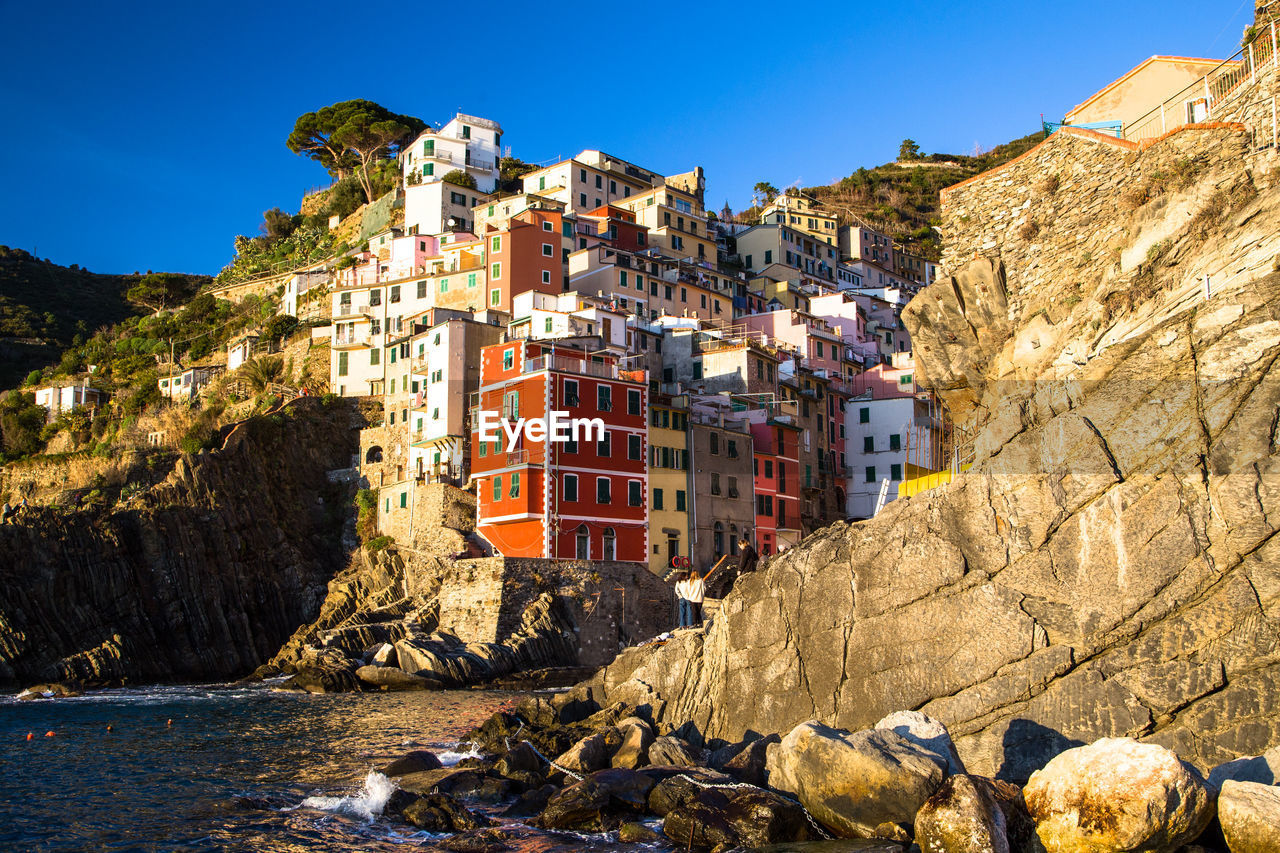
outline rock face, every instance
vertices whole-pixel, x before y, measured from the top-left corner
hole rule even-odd
[[[0,526],[0,684],[71,678],[92,685],[132,682],[223,680],[244,676],[271,656],[300,623],[314,617],[325,594],[325,584],[347,560],[340,535],[350,497],[344,486],[330,482],[325,472],[349,465],[358,427],[353,410],[340,402],[327,406],[315,399],[297,401],[279,418],[261,418],[241,424],[219,450],[178,457],[167,480],[114,511],[64,511],[31,506],[16,523]]]
[[[1256,783],[1228,780],[1223,784],[1218,801],[1218,814],[1224,837],[1232,853],[1280,853],[1280,788]]]
[[[1173,851],[1197,838],[1213,817],[1213,794],[1197,773],[1166,748],[1124,739],[1105,739],[1061,753],[1031,777],[1023,792],[1028,811],[1035,822],[1038,837],[1048,853],[1073,853],[1097,850],[1122,850]]]
[[[866,730],[854,733],[841,732],[812,721],[796,727],[779,743],[767,747],[768,784],[774,789],[793,794],[815,818],[845,838],[896,837],[893,827],[910,827],[923,803],[942,785],[946,761],[890,730]]]
[[[703,737],[737,741],[749,733],[784,732],[810,718],[848,730],[864,729],[895,709],[915,708],[945,724],[969,773],[1020,782],[1062,750],[1106,736],[1129,736],[1168,746],[1203,769],[1280,743],[1280,658],[1273,652],[1280,632],[1280,431],[1276,426],[1280,400],[1280,275],[1272,273],[1280,198],[1273,161],[1250,159],[1247,133],[1222,127],[1182,131],[1140,152],[1078,135],[1054,136],[1008,169],[948,191],[944,224],[951,270],[915,298],[903,315],[917,356],[916,375],[945,400],[956,419],[956,442],[973,467],[943,487],[891,502],[873,521],[829,526],[736,582],[710,628],[622,654],[588,684],[593,698],[653,707],[658,725],[692,720]],[[1215,283],[1205,300],[1204,273]]]

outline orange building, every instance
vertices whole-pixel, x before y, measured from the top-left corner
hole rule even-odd
[[[483,236],[487,253],[488,271],[488,291],[485,307],[490,310],[511,311],[513,297],[521,292],[533,291],[555,294],[565,290],[565,272],[562,248],[562,214],[557,210],[530,208],[513,215],[497,226],[487,225]]]
[[[648,558],[647,501],[647,375],[642,371],[622,371],[613,356],[591,354],[545,341],[514,341],[487,347],[482,351],[480,388],[473,406],[471,461],[477,489],[477,527],[503,556],[645,562]],[[512,446],[505,434],[497,442],[480,441],[481,412],[501,416],[513,430],[521,419],[547,419],[551,411],[566,412],[573,419],[599,419],[604,428],[598,433],[579,433],[575,441],[556,442],[535,433],[522,433]]]

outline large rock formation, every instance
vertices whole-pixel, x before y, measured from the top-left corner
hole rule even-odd
[[[703,737],[737,740],[749,732],[784,732],[811,717],[848,730],[865,728],[896,708],[918,709],[946,724],[970,773],[1022,780],[1059,751],[1102,736],[1130,736],[1165,745],[1205,769],[1241,754],[1259,754],[1280,737],[1280,551],[1273,538],[1280,520],[1280,374],[1280,275],[1273,274],[1280,201],[1273,154],[1252,155],[1249,134],[1231,126],[1185,130],[1142,150],[1086,133],[1057,135],[1004,169],[951,190],[944,200],[949,264],[956,274],[937,280],[904,313],[922,373],[956,417],[956,435],[973,466],[949,485],[889,504],[873,521],[832,525],[738,582],[709,630],[623,654],[587,685],[598,700],[651,706],[660,722],[693,721]]]
[[[315,399],[296,402],[287,413],[242,423],[218,450],[179,458],[167,480],[113,511],[29,507],[16,522],[0,526],[0,685],[50,679],[105,683],[227,679],[246,675],[271,655],[297,626],[317,612],[328,581],[347,558],[340,536],[351,499],[347,487],[330,481],[326,472],[349,465],[360,423],[351,408],[340,402],[327,406]]]

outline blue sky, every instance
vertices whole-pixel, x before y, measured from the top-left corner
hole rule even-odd
[[[1251,0],[1207,3],[1184,0],[1107,0],[1053,5],[1014,0],[967,3],[593,2],[450,4],[108,3],[42,4],[0,0],[6,43],[0,55],[0,96],[7,118],[0,136],[0,243],[103,273],[153,269],[214,273],[231,259],[234,234],[255,233],[263,210],[275,206],[295,211],[304,190],[329,182],[322,168],[289,152],[284,143],[297,115],[337,101],[363,97],[438,125],[458,110],[499,120],[514,155],[540,164],[594,147],[668,174],[703,165],[708,177],[708,207],[745,206],[754,182],[820,184],[893,158],[903,137],[915,138],[925,152],[971,153],[1035,131],[1041,113],[1054,118],[1152,53],[1227,57],[1252,17]],[[435,10],[460,9],[456,23],[445,23]]]

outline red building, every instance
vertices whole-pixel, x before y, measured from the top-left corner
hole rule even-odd
[[[771,554],[794,546],[801,539],[801,482],[798,447],[801,428],[794,423],[793,416],[766,416],[765,410],[754,410],[746,414],[752,419],[751,430],[753,442],[753,479],[756,497],[755,525],[756,543],[761,554]]]
[[[647,519],[647,375],[642,371],[621,371],[613,355],[594,355],[548,342],[514,341],[482,349],[480,387],[473,407],[471,465],[477,488],[477,519],[479,531],[503,556],[647,562],[648,556]],[[520,435],[512,447],[505,432],[497,442],[480,441],[481,412],[502,417],[514,432],[519,419],[548,419],[552,411],[567,413],[567,419],[598,419],[604,426],[599,432],[580,429],[577,440],[552,441],[535,425]],[[566,427],[563,432],[572,440],[573,430]]]

